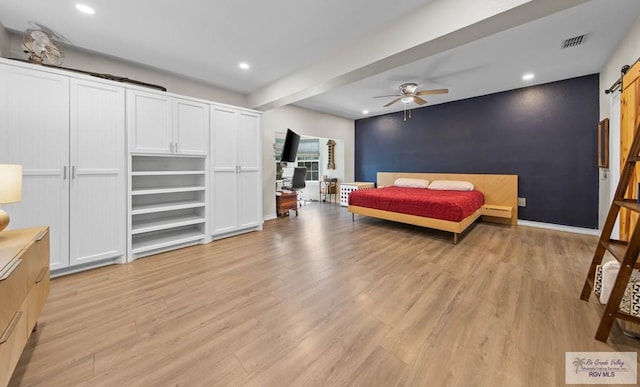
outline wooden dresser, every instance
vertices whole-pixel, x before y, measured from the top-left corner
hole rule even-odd
[[[36,325],[38,317],[49,294],[50,277],[49,264],[50,259],[49,234],[48,226],[0,232],[0,386],[7,385],[30,335]]]

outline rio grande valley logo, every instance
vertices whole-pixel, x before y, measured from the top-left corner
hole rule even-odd
[[[565,382],[569,384],[637,384],[637,352],[567,352],[565,358],[566,363]]]

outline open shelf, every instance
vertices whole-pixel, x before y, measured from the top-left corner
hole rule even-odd
[[[191,192],[204,191],[206,188],[202,186],[189,186],[185,187],[179,187],[163,188],[145,189],[133,190],[132,193],[133,196],[140,195],[151,195],[169,193]]]
[[[620,262],[622,262],[628,243],[624,241],[611,239],[608,241],[600,241],[607,251],[608,251]]]
[[[132,207],[132,215],[137,215],[161,212],[178,210],[183,209],[197,208],[204,207],[205,203],[201,201],[197,200],[186,200],[184,201],[163,202],[150,204],[134,205]]]
[[[201,240],[205,238],[204,232],[197,228],[194,227],[190,228],[185,228],[177,230],[173,230],[148,234],[137,235],[132,238],[132,253],[137,254],[170,247]]]
[[[636,212],[640,212],[640,203],[635,199],[624,199],[622,200],[616,200],[615,203],[617,204],[621,207],[626,208],[632,211]]]
[[[202,170],[198,170],[196,171],[140,171],[132,172],[132,176],[162,176],[183,175],[204,175],[206,171]]]
[[[139,172],[182,171],[205,171],[205,162],[206,158],[201,156],[173,155],[133,155],[132,158],[131,170],[135,173]]]
[[[206,202],[207,168],[206,157],[198,156],[156,155],[131,155],[131,168],[130,227],[130,249],[131,259],[167,250],[173,247],[177,248],[206,239]]]
[[[607,241],[602,241],[600,242],[605,248],[608,251],[620,262],[623,262],[626,251],[629,242],[611,239]],[[640,261],[635,264],[635,269],[640,269]]]
[[[178,215],[172,215],[141,220],[136,220],[135,217],[132,221],[132,228],[131,233],[134,235],[179,227],[204,223],[205,219],[204,217],[196,214],[189,214],[187,215],[182,214]]]

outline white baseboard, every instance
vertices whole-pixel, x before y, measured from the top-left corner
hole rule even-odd
[[[80,265],[63,268],[51,271],[50,276],[51,278],[55,278],[67,275],[89,270],[106,266],[116,264],[125,264],[126,262],[121,260],[121,258],[115,258],[94,262],[92,262]]]
[[[263,217],[263,221],[267,221],[277,219],[277,215],[275,214],[269,214],[271,215],[267,215]]]
[[[523,220],[518,220],[517,223],[520,226],[524,226],[540,228],[549,229],[559,231],[569,232],[596,236],[600,236],[600,231],[596,229],[590,229],[578,227],[562,225],[531,221]]]

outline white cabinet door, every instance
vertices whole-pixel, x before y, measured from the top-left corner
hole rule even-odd
[[[262,207],[261,142],[260,115],[230,108],[218,106],[211,106],[211,169],[213,173],[210,217],[212,226],[211,231],[213,236],[225,234],[252,227],[262,225]]]
[[[125,95],[124,88],[89,81],[71,80],[70,95],[70,169],[70,265],[77,265],[100,260],[123,257],[125,253],[126,224],[125,153]]]
[[[174,147],[174,153],[186,155],[208,155],[209,138],[208,136],[209,130],[209,106],[205,104],[194,101],[179,99],[174,99],[174,131],[173,135]]]
[[[211,171],[213,175],[212,182],[211,210],[210,214],[211,226],[210,232],[214,235],[227,233],[237,229],[237,179],[238,173],[236,147],[236,131],[237,119],[235,110],[211,106]]]
[[[129,140],[129,148],[131,152],[140,153],[162,153],[166,154],[171,152],[173,148],[173,126],[171,117],[172,111],[172,101],[171,97],[153,93],[149,93],[136,90],[127,90],[127,108]]]
[[[39,71],[10,66],[0,65],[0,163],[14,163],[23,165],[23,189],[21,202],[2,206],[11,216],[10,228],[14,229],[46,225],[50,227],[50,245],[51,271],[69,266],[68,231],[69,126],[69,81],[66,77]]]
[[[238,208],[238,224],[239,228],[244,228],[258,225],[262,223],[262,197],[260,165],[261,163],[261,141],[260,116],[243,112],[238,113],[237,148],[239,171],[238,190],[239,197]]]

